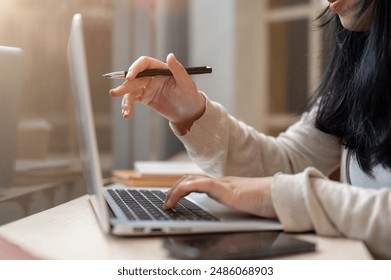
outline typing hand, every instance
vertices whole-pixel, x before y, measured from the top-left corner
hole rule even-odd
[[[133,107],[135,103],[142,103],[151,107],[176,125],[178,128],[189,129],[195,120],[202,116],[205,110],[205,98],[197,89],[195,84],[182,65],[178,62],[173,54],[167,55],[167,64],[150,57],[141,57],[134,62],[130,67],[124,83],[116,88],[110,90],[109,94],[113,97],[118,97],[122,96],[122,114],[124,118],[131,118],[133,111]],[[145,77],[136,79],[136,75],[140,72],[147,69],[155,69],[157,68],[169,68],[174,76],[165,76]]]
[[[226,177],[215,179],[203,176],[191,175],[186,175],[179,180],[170,190],[168,193],[163,207],[166,209],[174,208],[179,200],[192,192],[206,193],[210,197],[224,204],[237,210],[268,218],[275,218],[276,216],[271,196],[271,185],[272,177],[258,178]]]

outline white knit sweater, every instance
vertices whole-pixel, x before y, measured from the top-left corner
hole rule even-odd
[[[343,155],[339,139],[324,133],[314,127],[315,111],[303,114],[301,120],[277,137],[266,136],[229,115],[222,106],[207,99],[206,111],[202,117],[194,123],[189,133],[185,135],[180,135],[171,124],[173,130],[185,146],[190,157],[203,169],[213,177],[228,176],[256,177],[273,176],[272,189],[272,197],[276,212],[283,226],[285,231],[300,232],[315,230],[317,234],[327,236],[343,236],[349,238],[363,240],[375,257],[391,258],[391,183],[383,188],[375,189],[364,188],[329,180],[327,176],[340,166],[346,175],[345,165],[340,163],[346,161]]]

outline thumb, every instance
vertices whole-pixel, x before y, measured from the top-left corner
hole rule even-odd
[[[193,82],[186,70],[183,66],[176,58],[174,54],[170,53],[167,57],[167,64],[169,68],[172,73],[175,80],[179,87],[186,87],[190,86],[193,87]]]

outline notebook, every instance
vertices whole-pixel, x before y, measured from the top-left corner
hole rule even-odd
[[[175,209],[167,211],[162,210],[162,205],[167,189],[161,188],[136,188],[128,187],[118,184],[103,186],[95,132],[85,52],[83,34],[82,17],[79,13],[73,17],[68,47],[68,57],[71,81],[73,86],[74,103],[77,122],[79,147],[84,175],[91,203],[103,231],[114,235],[125,236],[132,236],[197,233],[204,232],[225,232],[267,230],[282,230],[281,224],[277,220],[264,219],[235,211],[211,199],[206,194],[192,194],[181,201]],[[144,204],[152,201],[157,206],[145,206]],[[95,94],[106,94],[104,91]],[[150,213],[145,213],[146,209]]]
[[[1,131],[0,136],[0,192],[7,190],[11,187],[15,169],[16,155],[16,149],[19,118],[19,99],[22,89],[22,78],[24,74],[23,61],[23,52],[20,48],[0,46],[0,96],[1,100],[0,105],[0,127]]]

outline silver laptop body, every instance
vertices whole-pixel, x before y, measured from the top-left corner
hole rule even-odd
[[[206,194],[192,194],[187,197],[193,203],[210,212],[213,216],[217,217],[219,221],[178,221],[166,220],[162,221],[152,220],[130,220],[109,193],[116,191],[140,190],[146,192],[152,192],[157,190],[156,188],[150,189],[144,188],[138,189],[116,184],[107,186],[103,186],[94,125],[87,68],[82,25],[82,18],[81,14],[76,14],[73,18],[68,47],[68,57],[71,80],[73,87],[74,102],[78,129],[79,146],[84,175],[90,200],[104,232],[124,236],[129,236],[196,233],[205,232],[224,232],[266,230],[281,230],[282,226],[278,221],[263,219],[235,211],[211,199]],[[168,189],[160,189],[165,191]]]
[[[23,60],[23,52],[20,48],[0,46],[0,122],[0,192],[7,190],[12,186],[13,177],[15,170],[17,140],[19,117],[19,97],[21,93],[24,73]]]

